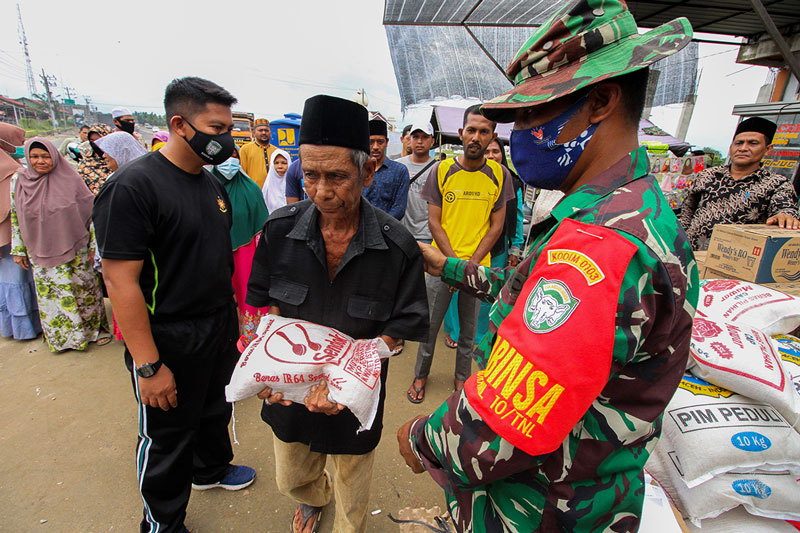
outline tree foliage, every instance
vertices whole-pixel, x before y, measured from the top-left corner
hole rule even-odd
[[[157,113],[134,111],[133,114],[135,120],[137,124],[142,125],[146,123],[157,126],[167,126],[165,115],[155,114]]]
[[[708,154],[712,156],[709,166],[720,166],[724,164],[725,160],[721,152],[713,148],[709,147],[704,147],[703,150],[706,154]]]

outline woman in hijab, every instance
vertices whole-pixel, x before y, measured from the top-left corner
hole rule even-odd
[[[96,195],[104,182],[111,173],[111,169],[107,165],[104,159],[102,150],[97,146],[96,141],[101,138],[111,133],[110,127],[104,124],[95,124],[89,127],[88,140],[80,145],[79,148],[82,158],[78,165],[78,172],[91,192]]]
[[[100,138],[95,143],[99,149],[103,152],[103,157],[108,167],[112,172],[106,179],[110,178],[118,168],[139,157],[147,153],[146,149],[138,142],[138,140],[127,132],[119,131]],[[124,340],[121,332],[112,313],[113,327],[113,335],[118,340]],[[94,259],[94,268],[100,275],[102,283],[102,269],[101,260],[98,253]],[[103,283],[102,287],[104,294],[107,294]]]
[[[261,317],[267,314],[268,308],[256,308],[245,304],[247,284],[250,276],[254,254],[264,224],[268,216],[262,193],[257,184],[242,171],[237,150],[233,156],[222,164],[215,166],[212,172],[225,188],[232,206],[232,226],[230,232],[233,250],[234,264],[233,286],[238,307],[240,330],[240,335],[254,334]]]
[[[169,133],[166,131],[158,131],[153,134],[150,151],[156,151],[165,145],[169,137]]]
[[[263,187],[263,196],[268,212],[271,213],[286,204],[286,172],[291,161],[291,157],[285,150],[277,149],[271,154],[268,174]]]
[[[49,140],[35,136],[24,145],[28,168],[20,171],[12,178],[11,191],[12,254],[16,263],[26,270],[31,269],[34,277],[44,337],[52,353],[70,349],[85,350],[90,342],[97,341],[99,346],[110,342],[110,334],[100,332],[108,329],[99,281],[92,267],[95,250],[94,233],[91,223],[91,213],[94,197],[76,171],[72,169]]]
[[[147,153],[146,149],[131,135],[126,132],[119,131],[100,138],[95,143],[98,148],[102,151],[106,166],[110,169],[112,173],[125,164]]]
[[[17,154],[17,147],[22,147],[25,136],[25,130],[6,123],[0,123],[0,334],[4,337],[10,337],[21,340],[36,338],[41,331],[38,308],[35,295],[33,278],[31,272],[17,265],[10,253],[11,247],[11,186],[12,176],[21,169],[21,163],[7,154]]]

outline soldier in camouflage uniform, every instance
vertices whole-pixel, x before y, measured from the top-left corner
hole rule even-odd
[[[514,270],[491,269],[445,256],[423,244],[427,271],[459,289],[493,301],[489,332],[475,351],[480,370],[431,415],[411,420],[397,431],[401,454],[414,472],[428,471],[445,492],[448,508],[460,532],[638,531],[644,495],[643,467],[660,434],[663,412],[684,373],[699,285],[697,267],[687,238],[651,174],[644,148],[639,148],[636,132],[644,101],[648,65],[685,47],[693,35],[687,20],[678,19],[641,36],[626,5],[620,0],[577,0],[562,8],[530,38],[507,69],[516,88],[483,105],[482,112],[492,120],[516,122],[512,137],[512,161],[526,183],[567,193],[548,218],[532,228],[532,241],[524,261]]]

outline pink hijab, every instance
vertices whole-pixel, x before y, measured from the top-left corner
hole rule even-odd
[[[51,268],[70,262],[88,242],[92,208],[94,197],[80,176],[68,163],[49,140],[39,137],[34,137],[25,143],[25,152],[28,168],[18,172],[18,179],[15,190],[16,211],[23,240],[27,248],[29,257],[37,266]],[[47,149],[53,161],[53,168],[46,174],[40,174],[33,169],[29,157],[32,143],[39,143]]]
[[[22,129],[7,123],[0,123],[0,246],[4,246],[10,243],[11,239],[10,208],[10,187],[11,177],[17,170],[21,168],[21,164],[9,156],[7,152],[12,151],[13,147],[20,146],[24,143],[25,131]]]

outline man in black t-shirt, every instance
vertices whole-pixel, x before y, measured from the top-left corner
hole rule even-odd
[[[141,532],[187,532],[184,521],[191,488],[238,490],[251,484],[256,474],[252,468],[230,464],[233,454],[227,428],[232,411],[223,394],[237,360],[238,323],[231,281],[233,265],[230,236],[231,205],[223,186],[202,166],[224,162],[233,152],[231,107],[237,100],[222,87],[201,78],[180,78],[170,83],[165,94],[165,109],[171,135],[165,146],[123,166],[105,184],[96,198],[93,214],[106,285],[126,346],[125,355],[139,407],[139,433],[137,451],[137,477],[144,505]]]

